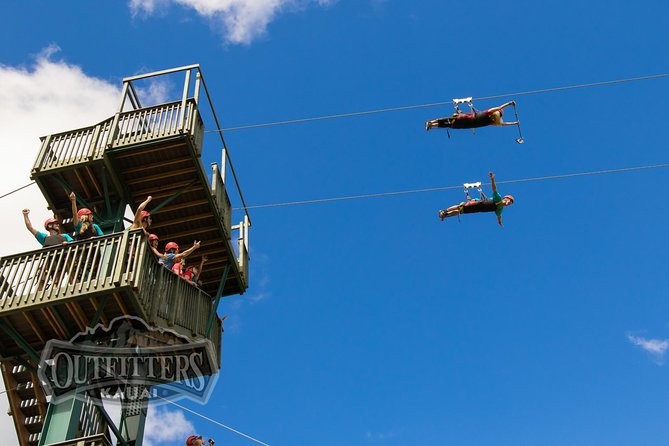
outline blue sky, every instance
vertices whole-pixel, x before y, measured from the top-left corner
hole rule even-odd
[[[274,446],[456,445],[461,446],[666,444],[668,440],[669,384],[665,354],[669,344],[669,316],[665,192],[669,186],[666,169],[500,186],[500,192],[514,194],[517,203],[504,212],[504,229],[489,214],[439,222],[438,210],[463,199],[459,190],[251,211],[251,286],[244,296],[230,298],[220,306],[226,320],[221,378],[208,406],[189,406]],[[0,135],[5,173],[0,181],[0,193],[27,183],[40,135],[91,124],[114,113],[123,76],[196,63],[202,67],[223,127],[485,96],[669,72],[666,60],[669,7],[665,2],[448,2],[438,1],[134,0],[130,2],[28,1],[3,3],[4,26],[0,28]],[[517,97],[526,144],[517,146],[515,128],[481,129],[476,135],[424,130],[424,120],[451,114],[448,106],[229,132],[224,134],[249,205],[454,185],[485,179],[490,169],[502,180],[666,163],[667,78],[609,86]],[[154,446],[182,444],[181,431],[190,427],[229,446],[253,443],[204,420],[170,410],[152,421],[148,438]],[[29,203],[35,215],[47,216],[35,187],[0,200],[0,210],[6,215],[2,254],[36,248],[21,223],[20,209]],[[221,159],[215,136],[208,134],[203,164]],[[475,104],[481,109],[498,105],[503,99]],[[2,433],[14,431],[3,416]],[[162,86],[167,91],[181,88],[176,82]]]

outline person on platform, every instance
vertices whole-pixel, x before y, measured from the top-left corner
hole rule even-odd
[[[71,202],[72,212],[72,222],[74,226],[74,239],[78,241],[81,240],[85,240],[96,236],[100,236],[104,235],[100,227],[93,222],[93,214],[91,210],[87,208],[77,209],[76,198],[76,193],[72,192],[68,196]]]
[[[180,262],[182,258],[184,258],[189,255],[200,246],[200,241],[195,241],[192,247],[185,251],[179,254],[179,247],[177,243],[173,242],[168,242],[165,247],[165,252],[161,253],[155,248],[151,247],[155,255],[161,260],[164,267],[171,271],[174,264]]]
[[[129,230],[142,229],[147,236],[149,235],[148,230],[152,223],[151,214],[143,209],[151,202],[153,196],[148,196],[146,200],[141,203],[138,207],[135,213],[134,218],[132,225],[128,228]]]
[[[30,211],[28,208],[22,210],[25,225],[27,229],[37,240],[43,247],[47,247],[60,245],[74,241],[68,234],[63,234],[60,225],[60,221],[55,218],[50,218],[45,221],[44,228],[46,232],[37,230],[33,227],[29,217]]]

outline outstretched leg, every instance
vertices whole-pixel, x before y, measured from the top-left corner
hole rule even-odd
[[[435,127],[440,128],[450,128],[452,127],[453,117],[446,117],[444,118],[440,118],[428,121],[426,121],[425,125],[426,131],[428,131],[433,128]]]
[[[455,216],[461,214],[462,204],[458,204],[460,205],[455,205],[450,207],[445,210],[440,210],[439,213],[440,220],[442,221],[446,218]]]

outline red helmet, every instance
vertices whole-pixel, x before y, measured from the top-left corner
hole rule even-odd
[[[513,205],[514,201],[514,197],[511,195],[506,195],[502,198],[507,199],[509,199]]]
[[[77,213],[78,217],[80,217],[84,215],[92,215],[92,211],[90,209],[86,208],[81,208]]]
[[[178,244],[174,242],[168,242],[165,247],[165,251],[170,251],[168,250],[174,249],[178,250],[179,248]]]
[[[159,237],[155,234],[149,234],[148,238],[150,242],[154,240],[159,241]]]
[[[147,211],[142,211],[140,215],[141,215],[141,219],[142,221],[146,219],[147,218],[149,218],[151,214]]]
[[[195,440],[200,439],[203,437],[201,436],[190,435],[186,440],[186,446],[193,446]]]
[[[47,230],[49,229],[48,226],[53,223],[60,223],[57,219],[51,218],[50,218],[46,220],[44,224],[44,228]]]

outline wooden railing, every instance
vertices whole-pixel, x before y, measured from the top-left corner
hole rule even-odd
[[[201,154],[204,131],[204,126],[195,101],[192,98],[186,101],[185,109],[180,101],[124,112],[93,126],[43,137],[41,148],[33,168],[33,174],[48,170],[64,168],[102,158],[106,149],[140,143],[185,133],[191,136],[197,155]]]
[[[122,113],[114,118],[116,131],[108,142],[109,147],[118,147],[145,142],[166,137],[178,135],[185,132],[192,134],[195,140],[200,142],[197,147],[198,153],[201,149],[201,141],[203,130],[203,125],[194,99],[189,99],[186,103],[186,107],[184,111],[181,100],[152,107],[143,108]]]
[[[225,229],[227,238],[230,239],[230,234],[232,227],[232,209],[231,202],[227,193],[223,177],[222,176],[217,164],[213,162],[212,167],[212,194],[219,212],[219,216]]]
[[[33,173],[47,170],[63,168],[97,159],[101,159],[110,134],[113,118],[110,118],[94,126],[47,136],[42,139],[42,145],[33,169]]]
[[[27,307],[45,305],[62,299],[77,298],[84,294],[96,294],[110,291],[124,285],[120,280],[120,273],[127,262],[126,248],[122,242],[128,237],[127,233],[119,233],[82,242],[71,243],[56,247],[47,248],[0,258],[0,314],[7,312],[20,311]]]
[[[140,316],[148,322],[155,322],[162,326],[171,326],[183,334],[193,337],[204,336],[212,305],[212,298],[196,286],[161,266],[151,251],[141,230],[113,234],[92,239],[0,258],[0,314],[19,311],[32,307],[53,304],[63,300],[78,299],[104,293],[132,290],[143,312]],[[212,330],[211,339],[217,349],[220,344],[220,330]]]
[[[248,288],[249,272],[249,236],[250,222],[247,214],[245,215],[244,220],[232,228],[239,230],[238,241],[238,258],[237,260],[245,288]]]
[[[130,280],[137,293],[138,301],[148,321],[155,322],[164,327],[170,327],[183,334],[193,337],[200,337],[205,335],[208,318],[212,309],[212,300],[210,296],[195,285],[180,277],[158,263],[155,257],[146,244],[137,245],[138,254],[135,259],[139,273]],[[218,329],[213,330],[209,337],[214,345],[215,351],[218,355],[220,345],[221,331],[221,322],[216,318]]]

